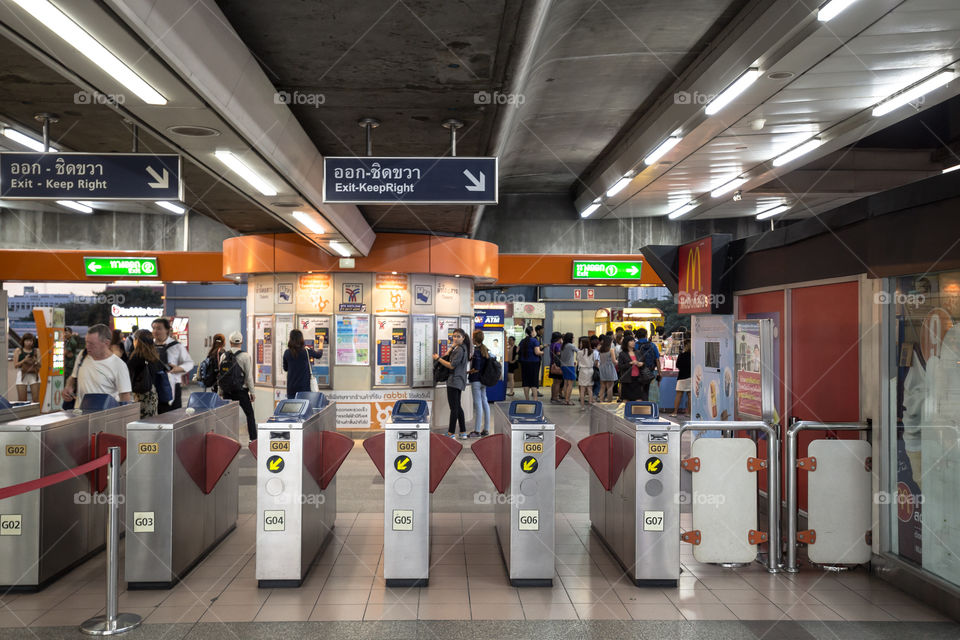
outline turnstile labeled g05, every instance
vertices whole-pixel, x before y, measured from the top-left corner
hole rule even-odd
[[[680,572],[680,425],[659,418],[657,404],[646,402],[628,402],[618,407],[595,405],[591,408],[590,435],[577,444],[596,476],[590,481],[590,515],[592,528],[621,564],[637,586],[677,586]]]
[[[494,420],[497,433],[474,443],[472,449],[499,493],[506,497],[495,501],[495,523],[498,540],[512,586],[552,586],[555,572],[555,470],[570,449],[570,442],[555,435],[555,425],[544,420],[542,403],[538,401],[513,401],[506,412],[500,404],[496,404]]]
[[[107,502],[105,468],[92,473],[0,501],[0,589],[27,591],[39,589],[105,547]],[[109,446],[120,446],[125,449],[123,434],[126,425],[139,417],[139,403],[120,404],[113,397],[103,394],[86,394],[79,409],[34,416],[0,423],[0,486],[10,486],[74,468],[105,454]]]
[[[0,395],[0,422],[7,422],[24,418],[35,416],[40,414],[40,404],[36,402],[17,402],[11,403]]]
[[[129,461],[127,465],[125,575],[129,589],[169,589],[180,580],[235,528],[238,514],[239,471],[236,456],[240,449],[241,414],[238,402],[225,400],[210,392],[191,394],[187,407],[132,422],[127,427]]]
[[[383,427],[385,432],[364,440],[363,446],[384,478],[384,579],[388,587],[411,587],[428,586],[430,557],[430,497],[463,447],[455,440],[431,433],[426,402],[421,400],[399,400],[394,405],[391,421]]]
[[[316,557],[331,539],[337,513],[335,474],[353,447],[353,440],[336,432],[336,406],[327,402],[321,393],[298,394],[296,399],[281,400],[271,418],[258,426],[258,438],[251,448],[256,451],[257,467],[257,512],[256,577],[260,588],[299,587]]]

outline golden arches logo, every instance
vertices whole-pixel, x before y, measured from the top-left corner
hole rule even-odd
[[[699,245],[689,251],[687,257],[687,264],[685,286],[685,290],[689,291],[694,290],[698,291],[702,289],[702,265]],[[695,288],[690,285],[695,284]]]

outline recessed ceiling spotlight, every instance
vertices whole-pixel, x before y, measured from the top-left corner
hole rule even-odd
[[[767,77],[774,80],[782,80],[791,78],[795,75],[793,72],[785,71],[778,71],[769,73]]]
[[[220,135],[220,131],[209,127],[194,125],[177,125],[175,126],[171,126],[166,129],[168,132],[176,135],[188,137],[212,137]]]

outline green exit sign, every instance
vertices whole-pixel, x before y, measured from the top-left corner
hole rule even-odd
[[[158,276],[157,258],[153,257],[142,258],[138,257],[84,257],[84,267],[86,276],[105,277],[144,277],[153,278]]]
[[[598,280],[640,280],[643,261],[611,261],[596,260],[592,261],[573,261],[573,279]]]

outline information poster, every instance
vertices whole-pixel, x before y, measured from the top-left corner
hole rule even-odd
[[[334,293],[332,275],[327,273],[309,274],[300,275],[298,279],[297,298],[297,312],[324,313],[330,313],[332,309]]]
[[[336,365],[369,366],[370,362],[369,352],[370,344],[370,316],[364,314],[336,315]]]
[[[772,410],[771,420],[780,423],[781,397],[780,388],[781,384],[780,363],[780,312],[775,312],[747,313],[748,320],[770,320],[770,329],[769,354],[763,354],[762,366],[768,373],[770,377],[768,385]]]
[[[409,326],[408,318],[402,317],[376,316],[375,320],[376,364],[374,371],[374,386],[406,386],[408,382]]]
[[[286,349],[290,333],[295,327],[294,322],[294,316],[291,314],[277,314],[275,317],[275,327],[277,337],[275,341],[274,358],[276,365],[275,387],[282,388],[286,388],[287,376],[287,372],[283,368],[283,355]]]
[[[317,380],[319,388],[330,388],[332,384],[330,361],[330,351],[333,345],[330,339],[331,316],[298,316],[298,327],[303,334],[305,345],[310,348],[317,349],[322,336],[323,346],[323,354],[321,358],[312,360],[312,369],[313,375]]]
[[[455,317],[437,317],[437,353],[442,359],[448,353],[452,345],[452,336],[455,329],[459,328],[459,319]]]
[[[394,403],[398,400],[413,399],[427,401],[428,409],[432,411],[433,389],[393,389],[391,390],[354,391],[330,391],[327,396],[335,405],[337,428],[345,430],[382,430],[391,420]]]
[[[734,412],[734,321],[731,315],[694,315],[692,319],[692,413],[695,420],[711,420],[726,421],[733,420]]]
[[[409,277],[405,274],[376,274],[372,300],[375,314],[410,314]]]
[[[255,385],[272,386],[273,378],[272,374],[273,364],[273,316],[254,316],[254,343]]]
[[[472,340],[472,336],[474,325],[473,317],[469,316],[460,316],[460,327],[468,337]]]
[[[735,345],[736,343],[735,366],[737,383],[736,398],[736,410],[738,418],[747,419],[751,418],[758,419],[762,416],[761,355],[760,323],[755,321],[738,321],[736,325]]]
[[[434,317],[425,315],[413,315],[412,320],[413,341],[412,346],[413,351],[412,358],[413,375],[412,386],[416,387],[433,386],[433,363],[432,359],[434,340]]]

